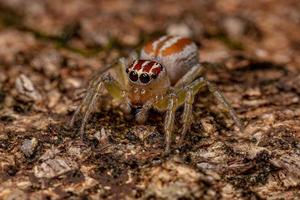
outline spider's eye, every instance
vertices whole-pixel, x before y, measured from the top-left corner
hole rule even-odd
[[[126,68],[126,73],[130,72],[129,71],[129,68]]]
[[[139,77],[141,82],[146,84],[147,83],[150,81],[150,76],[148,74],[144,73],[139,76],[141,77]]]
[[[152,74],[151,77],[152,79],[156,79],[157,77],[157,75],[156,74]]]
[[[138,80],[138,75],[135,71],[131,71],[129,74],[129,78],[132,79],[130,80],[134,82]]]

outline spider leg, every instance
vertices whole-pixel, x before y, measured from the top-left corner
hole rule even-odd
[[[175,88],[179,91],[184,85],[188,85],[193,83],[195,79],[202,80],[199,84],[203,84],[208,87],[209,91],[212,93],[219,103],[221,103],[234,121],[241,131],[244,129],[243,125],[237,116],[237,115],[226,99],[223,95],[217,88],[216,86],[208,81],[203,77],[198,77],[203,74],[204,68],[206,68],[213,67],[213,68],[222,66],[218,63],[214,63],[204,62],[199,64],[198,64],[191,68],[192,69],[188,72],[176,83]],[[185,110],[189,111],[189,106],[187,103],[185,106]],[[183,135],[186,132],[185,127],[183,127]],[[184,114],[183,120],[188,120],[185,115]],[[200,81],[195,81],[198,82]]]
[[[241,122],[233,108],[231,106],[223,95],[214,84],[210,82],[203,77],[201,77],[190,83],[191,84],[187,87],[191,88],[192,92],[193,93],[191,98],[193,99],[195,95],[196,95],[198,91],[205,87],[207,87],[210,92],[211,92],[218,102],[218,103],[222,104],[240,130],[241,132],[244,128],[242,122]],[[185,94],[186,102],[191,101],[189,98],[189,95]],[[180,90],[176,93],[182,93]],[[186,108],[188,106],[187,104]],[[180,89],[183,90],[185,89]]]
[[[97,71],[96,74],[94,74],[89,84],[87,91],[88,91],[83,100],[81,104],[78,106],[73,115],[70,124],[70,126],[73,126],[76,119],[76,118],[84,106],[89,105],[93,98],[97,93],[96,91],[97,89],[97,84],[98,86],[101,82],[102,76],[105,72],[114,67],[119,61],[120,60],[116,60],[111,64],[106,66]]]
[[[83,119],[81,123],[80,132],[80,134],[83,139],[84,135],[84,131],[86,122],[87,124],[88,118],[93,110],[98,96],[101,89],[103,85],[101,81],[96,87],[94,91],[89,93],[87,97],[89,97],[88,99],[83,102],[85,106],[87,106],[86,110],[84,111],[84,115]],[[74,123],[74,121],[72,122],[71,120],[71,123]]]
[[[137,123],[142,124],[144,124],[147,119],[149,110],[150,110],[154,102],[153,100],[149,100],[148,103],[147,101],[135,116],[135,121],[136,119]]]
[[[121,80],[120,82],[123,86],[124,88],[128,88],[129,84],[128,80],[128,76],[126,72],[126,68],[129,64],[130,63],[132,58],[128,59],[126,59],[123,57],[119,59],[119,61],[121,64],[119,68],[118,67],[119,76]],[[120,108],[124,113],[129,114],[131,111],[131,107],[129,98],[126,96],[124,96],[124,101],[121,102],[120,107]]]
[[[122,87],[120,83],[113,78],[110,74],[104,74],[106,71],[113,67],[118,63],[116,61],[112,64],[107,66],[100,70],[96,73],[91,81],[87,90],[87,93],[81,104],[78,107],[74,113],[70,123],[71,126],[73,126],[77,117],[82,110],[84,114],[81,125],[80,129],[80,133],[83,138],[84,134],[84,128],[89,116],[93,110],[95,103],[97,100],[101,90],[104,86],[111,95],[114,98],[118,100],[124,99],[126,103],[127,101],[128,103],[127,92],[123,87]]]
[[[85,125],[87,121],[89,116],[93,110],[94,105],[100,92],[101,89],[103,85],[106,90],[107,90],[112,97],[120,102],[124,99],[127,100],[127,92],[121,85],[121,84],[108,74],[107,74],[103,76],[102,75],[101,81],[96,86],[95,90],[91,92],[88,92],[92,94],[87,94],[87,100],[84,100],[82,104],[84,105],[82,106],[87,106],[86,110],[84,112],[84,117],[82,121],[80,129],[80,133],[83,138],[84,134]]]
[[[207,68],[218,68],[223,66],[225,66],[219,63],[203,62],[201,62],[192,67],[183,77],[179,80],[178,81],[175,85],[176,88],[179,88],[190,83],[201,76],[203,76],[204,70]]]
[[[235,123],[238,127],[240,131],[242,131],[244,130],[244,126],[240,119],[238,117],[236,113],[227,100],[214,84],[210,82],[204,78],[203,79],[204,84],[208,87],[208,90],[212,93],[219,103],[223,105]]]
[[[196,64],[198,65],[193,66],[182,78],[178,80],[179,81],[175,84],[175,88],[179,88],[190,83],[197,78],[202,75],[203,75],[204,69],[202,65],[200,64]]]
[[[185,138],[186,133],[189,129],[192,122],[192,109],[195,96],[195,94],[193,92],[192,88],[188,87],[187,86],[187,90],[185,98],[184,109],[182,117],[183,129],[182,127],[181,138],[180,144],[181,143],[183,142],[183,138]]]
[[[211,62],[201,62],[201,65],[205,68],[217,68],[224,67],[224,64]]]
[[[200,77],[185,87],[175,88],[175,91],[170,94],[167,98],[163,98],[153,104],[154,108],[161,110],[167,110],[165,121],[166,147],[166,152],[169,152],[170,148],[171,139],[171,135],[173,130],[175,112],[178,107],[184,104],[184,110],[182,119],[183,123],[182,135],[181,140],[183,139],[191,124],[192,110],[192,105],[194,101],[195,95],[201,90],[206,87],[207,87],[209,91],[213,94],[217,101],[223,105],[241,131],[243,130],[243,125],[242,123],[233,109],[221,92],[217,89],[215,85],[214,85],[204,78]]]
[[[174,125],[175,117],[175,113],[177,109],[178,103],[177,105],[178,99],[178,98],[175,92],[171,92],[168,96],[168,104],[165,119],[164,125],[165,139],[166,146],[165,148],[165,152],[167,155],[170,151],[170,148],[172,136]]]
[[[128,85],[128,80],[126,72],[126,67],[128,64],[126,58],[122,57],[120,58],[119,59],[119,64],[120,62],[119,68],[118,66],[115,70],[119,79],[121,84],[125,86],[123,87],[127,87]]]
[[[164,123],[165,142],[166,146],[165,148],[165,152],[167,155],[170,151],[173,129],[174,129],[175,113],[179,105],[178,104],[178,99],[176,91],[172,87],[168,92],[167,94],[158,96],[155,97],[146,102],[140,110],[136,115],[136,121],[139,123],[144,123],[147,119],[148,115],[148,111],[153,107],[157,109],[158,110],[166,110],[166,113]],[[191,106],[193,99],[191,94],[190,97],[188,101],[190,103],[188,107],[188,112],[186,115],[187,121],[191,115],[187,114],[193,110],[191,110]],[[159,106],[158,106],[161,102],[163,104]]]
[[[102,77],[101,76],[94,79],[92,80],[87,90],[87,93],[80,105],[78,106],[73,115],[70,124],[70,126],[73,126],[75,122],[76,118],[84,107],[87,106],[87,108],[86,112],[88,112],[88,110],[92,108],[92,107],[91,103],[94,102],[97,96],[101,86],[102,85],[101,82]]]

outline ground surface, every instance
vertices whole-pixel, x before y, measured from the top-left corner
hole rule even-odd
[[[0,0],[0,199],[135,199],[300,199],[300,72],[300,4],[298,0],[241,1],[230,0],[208,1],[123,1],[105,1],[83,0],[67,1],[53,0],[49,1],[31,0]],[[193,124],[182,147],[175,144],[169,157],[162,156],[164,147],[163,118],[159,113],[151,113],[150,121],[144,125],[138,125],[125,117],[114,105],[108,104],[100,111],[94,113],[86,128],[90,140],[82,142],[78,134],[78,124],[73,128],[68,127],[68,123],[93,72],[120,55],[127,54],[133,49],[139,49],[144,42],[166,33],[186,35],[194,39],[200,47],[200,57],[202,61],[217,62],[225,65],[205,70],[207,78],[216,83],[228,98],[247,127],[243,133],[238,132],[231,121],[208,93],[200,93],[195,103]],[[180,129],[181,108],[177,113],[177,136]]]

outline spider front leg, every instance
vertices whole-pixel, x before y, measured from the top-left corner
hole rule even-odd
[[[140,124],[144,124],[147,119],[149,110],[150,110],[153,105],[154,101],[152,98],[151,100],[150,100],[143,105],[143,106],[135,116],[135,118],[136,122]]]
[[[119,101],[124,100],[126,100],[122,102],[128,102],[127,93],[127,91],[122,87],[120,83],[113,78],[110,74],[102,74],[117,64],[116,62],[104,68],[99,71],[98,72],[91,81],[87,90],[87,93],[81,104],[78,107],[74,113],[72,118],[71,121],[70,125],[73,126],[76,119],[80,112],[83,112],[83,116],[84,115],[82,120],[80,129],[80,133],[83,138],[84,134],[84,131],[85,125],[87,122],[89,116],[93,110],[96,102],[97,102],[98,97],[101,92],[102,89],[106,89],[111,96]]]
[[[166,113],[164,125],[165,139],[166,148],[165,146],[165,152],[167,155],[170,151],[171,142],[173,130],[174,128],[175,114],[178,107],[184,104],[184,110],[182,119],[183,125],[181,136],[181,138],[185,138],[184,137],[189,128],[191,124],[192,110],[192,106],[194,101],[195,95],[195,93],[193,85],[189,86],[187,86],[183,88],[171,88],[169,92],[159,101],[155,102],[155,103],[154,107],[161,110],[166,108]]]
[[[175,117],[175,113],[178,107],[178,98],[176,92],[175,92],[172,87],[166,94],[162,95],[155,96],[155,97],[146,102],[136,115],[135,118],[137,122],[141,124],[145,122],[147,119],[149,110],[153,107],[155,109],[161,111],[166,111],[164,123],[165,145],[166,143],[165,152],[167,154],[168,154],[170,150],[170,148],[174,124]]]
[[[167,94],[163,96],[161,96],[163,100],[162,102],[158,100],[159,96],[150,100],[143,105],[143,106],[136,115],[135,117],[136,121],[140,124],[143,124],[147,119],[149,110],[153,107],[159,110],[166,110],[166,112],[164,124],[165,142],[166,146],[165,149],[165,153],[168,154],[170,150],[171,141],[172,137],[173,130],[175,117],[175,113],[177,108],[177,97],[173,90]],[[162,106],[157,106],[156,103],[160,103],[165,104]]]
[[[182,99],[178,97],[177,91],[173,89],[175,88],[170,88],[168,92],[166,94],[159,96],[156,100],[152,102],[152,106],[157,110],[162,111],[166,111],[164,123],[165,144],[165,152],[167,155],[170,151],[170,150],[172,135],[174,127],[175,115],[177,109],[180,105],[179,102]]]
[[[84,111],[84,115],[83,119],[81,123],[80,132],[81,137],[85,136],[84,135],[84,131],[85,125],[91,112],[92,112],[101,89],[102,89],[103,85],[102,81],[97,84],[94,84],[89,87],[89,90],[86,95],[84,99],[80,105],[78,107],[72,117],[70,124],[70,126],[73,126],[77,117],[83,108]]]

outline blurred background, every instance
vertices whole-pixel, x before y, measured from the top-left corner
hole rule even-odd
[[[129,0],[124,1],[69,0],[64,1],[56,0],[47,1],[43,0],[0,0],[1,42],[1,53],[7,44],[3,40],[7,34],[13,38],[20,39],[20,43],[28,43],[29,47],[35,46],[34,41],[44,40],[61,45],[79,53],[90,55],[94,55],[104,50],[138,48],[146,41],[152,38],[166,34],[184,35],[192,38],[201,46],[203,51],[202,60],[213,60],[224,59],[233,51],[242,51],[252,57],[286,64],[292,63],[299,64],[299,31],[300,11],[299,0],[289,0],[283,1],[277,0],[251,1],[235,0],[217,1],[195,0],[179,1],[173,0],[151,1],[143,0],[139,1]],[[33,37],[31,42],[28,41]]]
[[[299,198],[300,177],[299,173],[300,159],[299,149],[300,123],[299,99],[300,91],[300,0],[294,0],[105,0],[0,0],[0,199],[68,199],[130,198],[193,199],[232,199]],[[194,122],[183,147],[178,147],[168,159],[160,157],[164,147],[162,130],[163,118],[156,113],[145,126],[139,126],[125,118],[119,110],[110,105],[102,112],[93,115],[86,129],[90,139],[89,143],[82,143],[75,130],[66,126],[91,77],[95,71],[119,56],[127,56],[133,51],[138,51],[144,43],[166,34],[191,37],[199,47],[200,61],[217,63],[216,67],[207,69],[206,76],[217,85],[229,100],[246,125],[246,130],[242,135],[236,131],[231,120],[219,113],[223,109],[211,101],[212,98],[197,98],[194,107]]]

